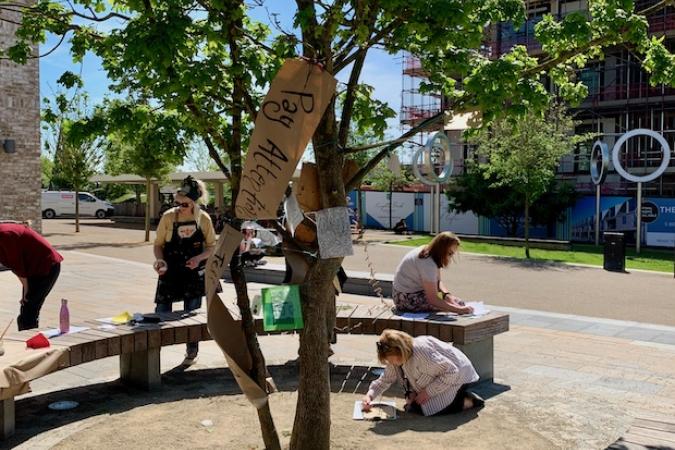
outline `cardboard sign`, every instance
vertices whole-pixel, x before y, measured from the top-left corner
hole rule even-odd
[[[228,365],[241,389],[248,399],[256,408],[260,408],[267,403],[267,392],[252,379],[249,374],[252,368],[252,359],[247,346],[241,320],[235,320],[232,315],[218,295],[217,288],[225,270],[229,270],[229,264],[232,256],[242,240],[242,233],[226,224],[217,242],[216,247],[206,266],[207,324],[209,333],[221,349],[227,361]]]
[[[336,79],[317,65],[304,60],[294,59],[286,61],[274,79],[257,116],[255,125],[242,175],[240,188],[235,207],[236,217],[250,219],[272,219],[277,217],[277,209],[282,199],[288,183],[319,122],[335,93]]]

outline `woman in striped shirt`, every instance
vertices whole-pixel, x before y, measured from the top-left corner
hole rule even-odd
[[[396,330],[384,330],[377,343],[378,360],[386,366],[383,374],[369,386],[369,390],[363,400],[363,410],[369,410],[373,401],[397,381],[402,383],[406,392],[406,411],[414,411],[427,416],[454,413],[475,407],[483,407],[484,400],[476,394],[467,390],[467,385],[480,379],[469,359],[460,351],[450,344],[429,336],[419,336],[414,338],[404,332]]]

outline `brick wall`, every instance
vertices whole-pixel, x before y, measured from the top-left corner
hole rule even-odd
[[[0,60],[0,219],[31,220],[34,228],[41,231],[41,207],[40,122],[39,97],[39,82],[38,59],[30,59],[26,65],[18,65],[5,60]],[[16,26],[0,19],[0,48],[6,49],[12,42]],[[15,141],[16,152],[10,155],[3,150],[2,142],[7,138]],[[16,22],[21,19],[18,15],[2,11],[2,17]],[[18,3],[32,3],[32,0],[19,0]]]

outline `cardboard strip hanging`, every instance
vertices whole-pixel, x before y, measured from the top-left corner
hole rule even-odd
[[[254,130],[250,143],[235,207],[236,216],[245,219],[272,219],[277,217],[277,209],[283,197],[286,187],[320,120],[335,93],[336,79],[317,65],[304,60],[290,59],[283,64],[273,81],[257,116]]]
[[[225,270],[229,270],[229,264],[232,256],[242,240],[242,233],[226,224],[222,231],[213,254],[209,259],[206,268],[207,320],[208,331],[223,352],[229,367],[241,389],[248,399],[256,408],[260,408],[267,403],[267,392],[262,388],[248,375],[252,368],[252,359],[248,349],[241,321],[235,321],[226,307],[218,296],[217,287]]]

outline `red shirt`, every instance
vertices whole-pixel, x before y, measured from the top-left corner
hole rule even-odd
[[[0,223],[0,263],[14,272],[18,276],[24,278],[48,275],[53,265],[62,261],[63,257],[53,249],[46,239],[29,227],[21,224],[7,223]]]

